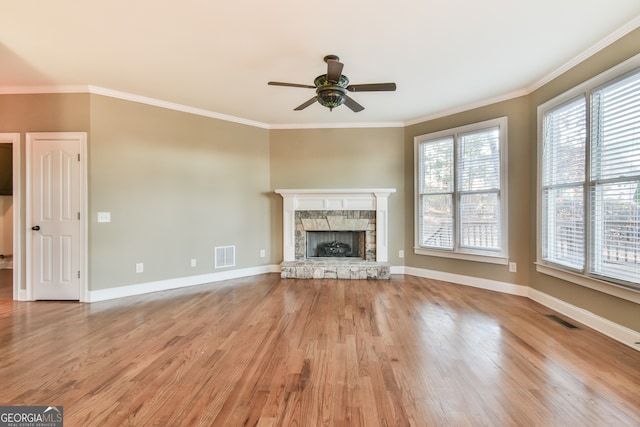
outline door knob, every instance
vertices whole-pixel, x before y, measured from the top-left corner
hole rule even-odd
[[[40,230],[40,226],[36,225],[32,227],[32,230],[36,231]]]

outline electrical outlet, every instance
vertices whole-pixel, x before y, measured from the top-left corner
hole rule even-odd
[[[266,251],[263,249],[261,249],[260,252],[260,257],[263,258],[266,256]]]
[[[404,258],[404,250],[399,250],[399,253],[398,254],[399,258]]]
[[[509,272],[517,272],[517,266],[516,262],[509,262]]]
[[[197,264],[197,260],[195,259],[191,259],[191,267],[196,267]]]
[[[136,268],[136,273],[142,273],[144,270],[144,264],[142,263],[136,263],[135,270]]]

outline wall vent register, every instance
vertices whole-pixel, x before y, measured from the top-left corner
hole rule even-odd
[[[222,247],[215,247],[215,268],[234,267],[235,265],[235,246],[226,246]]]

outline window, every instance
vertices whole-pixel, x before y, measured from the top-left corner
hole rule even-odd
[[[506,143],[506,117],[445,131],[415,137],[416,159],[416,254],[443,256],[506,264],[506,208],[504,155]]]
[[[539,107],[540,165],[539,203],[540,243],[539,262],[587,277],[640,289],[640,68],[617,76],[612,72],[584,85],[572,92]]]

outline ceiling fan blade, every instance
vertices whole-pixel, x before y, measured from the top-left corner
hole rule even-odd
[[[341,78],[343,68],[343,64],[337,60],[331,59],[327,59],[328,68],[326,77],[328,81],[336,83],[340,81],[340,76]]]
[[[396,91],[396,83],[376,83],[374,84],[365,84],[349,85],[346,89],[351,92],[377,91]]]
[[[316,87],[311,85],[297,84],[293,83],[275,82],[272,81],[268,82],[268,85],[282,86],[293,87],[308,88],[315,89]]]
[[[359,104],[354,100],[348,96],[345,95],[345,99],[344,104],[354,112],[358,112],[364,110],[364,107]]]
[[[294,111],[299,111],[304,109],[316,102],[317,98],[317,96],[314,96],[314,97],[310,99],[304,103],[294,109]]]

